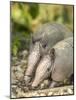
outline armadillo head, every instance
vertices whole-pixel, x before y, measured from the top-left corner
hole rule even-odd
[[[38,86],[43,80],[49,76],[50,69],[51,67],[51,62],[50,57],[51,56],[47,55],[43,57],[38,66],[36,71],[35,78],[32,84],[32,86],[33,88]]]
[[[51,54],[53,57],[53,52],[51,52],[49,53],[45,55],[44,55],[39,64],[37,68],[34,80],[32,84],[32,88],[33,88],[37,87],[40,83],[50,75],[52,68],[52,59]],[[50,50],[53,51],[53,50],[54,49]]]
[[[32,50],[29,55],[28,60],[28,65],[25,75],[25,81],[27,85],[30,81],[33,75],[33,73],[34,73],[37,66],[38,61],[39,62],[41,54],[41,46],[40,42],[36,42],[33,46]]]

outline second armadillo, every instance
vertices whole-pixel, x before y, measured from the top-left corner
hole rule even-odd
[[[48,54],[44,55],[39,64],[36,71],[34,80],[32,84],[32,87],[36,87],[45,79],[51,74],[52,82],[50,86],[51,87],[53,87],[57,85],[57,83],[62,82],[66,79],[70,77],[73,73],[73,37],[68,37],[70,38],[64,39],[65,40],[58,42],[55,46],[54,45],[52,49],[50,49]]]

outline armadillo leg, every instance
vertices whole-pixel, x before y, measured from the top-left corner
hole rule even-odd
[[[49,87],[51,88],[59,86],[59,83],[55,81],[52,81]]]

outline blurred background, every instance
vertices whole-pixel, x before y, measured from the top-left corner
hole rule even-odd
[[[32,32],[34,35],[34,31],[36,31],[37,27],[38,27],[43,24],[48,22],[52,22],[61,23],[65,25],[67,25],[65,26],[71,28],[69,29],[73,31],[73,6],[69,5],[60,5],[50,4],[46,4],[30,3],[15,2],[11,2],[11,17],[10,15],[11,21],[11,53],[13,56],[17,56],[20,50],[21,51],[27,49],[28,51],[29,47],[29,46],[31,34]]]

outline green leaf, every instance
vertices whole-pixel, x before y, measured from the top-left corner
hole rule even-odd
[[[13,55],[16,56],[17,54],[18,48],[15,44],[12,49]]]

